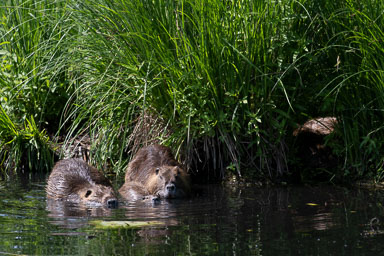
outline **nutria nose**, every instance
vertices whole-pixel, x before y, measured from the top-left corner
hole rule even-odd
[[[118,201],[115,199],[109,199],[108,198],[107,203],[108,208],[117,208],[118,204]]]
[[[170,192],[174,191],[176,187],[175,186],[174,184],[170,184],[166,186],[167,190]]]

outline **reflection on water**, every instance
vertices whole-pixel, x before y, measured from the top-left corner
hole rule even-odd
[[[189,199],[164,201],[157,204],[142,202],[123,202],[118,209],[92,208],[49,200],[45,199],[44,182],[39,183],[29,183],[27,188],[0,182],[0,254],[55,255],[218,255],[379,255],[384,251],[383,238],[383,192],[331,187],[236,188],[213,185],[205,187],[200,195]],[[160,221],[164,225],[127,229],[117,229],[101,230],[90,224],[90,220],[119,221]]]
[[[46,207],[48,214],[49,220],[48,222],[52,224],[61,226],[61,227],[70,229],[79,228],[83,226],[88,224],[88,217],[107,217],[112,215],[112,212],[110,208],[102,207],[87,207],[83,205],[63,201],[59,201],[47,198],[46,203]]]

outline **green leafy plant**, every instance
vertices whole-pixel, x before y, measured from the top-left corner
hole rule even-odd
[[[262,172],[263,166],[277,166],[280,174],[285,171],[284,131],[290,111],[290,100],[283,77],[293,71],[284,62],[289,53],[300,54],[295,48],[289,47],[285,34],[289,31],[281,17],[291,12],[289,3],[279,4],[243,1],[237,2],[212,1],[204,4],[197,1],[86,1],[81,3],[81,23],[88,29],[82,47],[85,58],[80,69],[88,68],[84,78],[87,82],[78,87],[78,92],[82,96],[76,98],[70,116],[76,117],[72,135],[77,131],[94,131],[95,138],[105,138],[105,134],[117,134],[111,141],[102,140],[95,148],[97,155],[103,145],[117,144],[120,151],[133,145],[121,141],[121,136],[128,138],[127,134],[132,134],[130,127],[136,124],[135,120],[147,112],[163,121],[162,132],[155,133],[159,141],[172,146],[196,167],[203,161],[212,162],[211,171],[223,176],[227,164],[233,163],[240,175],[240,166],[261,167],[258,171]],[[264,156],[270,153],[281,160],[275,161]],[[299,45],[305,42],[289,38]],[[295,19],[292,12],[288,19]],[[279,46],[283,45],[284,53]]]
[[[49,139],[45,131],[40,132],[33,118],[27,119],[23,127],[21,127],[11,121],[9,117],[0,105],[0,152],[1,160],[0,167],[5,174],[20,169],[46,172],[50,170],[53,164],[53,150],[51,149]]]
[[[307,1],[295,0],[273,1],[252,1],[140,0],[87,0],[25,1],[7,0],[0,6],[0,103],[13,125],[34,132],[46,130],[52,138],[59,134],[65,137],[64,149],[69,148],[75,138],[89,135],[91,160],[99,167],[109,162],[117,173],[124,169],[129,159],[138,148],[147,143],[160,143],[171,146],[176,154],[195,172],[204,173],[204,179],[224,177],[227,169],[241,176],[277,178],[288,175],[290,169],[297,164],[292,133],[297,124],[320,116],[335,116],[340,121],[336,134],[327,141],[342,164],[335,170],[323,170],[334,180],[381,176],[383,157],[383,88],[383,3],[376,0],[352,1]],[[6,124],[1,132],[11,141],[16,136]],[[22,141],[31,146],[29,139]]]
[[[68,1],[38,1],[30,0],[26,1],[11,0],[3,1],[0,7],[0,60],[1,64],[0,73],[0,102],[12,119],[22,124],[32,115],[37,122],[38,127],[47,128],[54,132],[58,127],[57,116],[62,110],[69,97],[71,81],[69,71],[69,63],[62,54],[68,50],[66,37],[74,36],[74,31],[73,25],[69,24],[70,14],[67,8]]]

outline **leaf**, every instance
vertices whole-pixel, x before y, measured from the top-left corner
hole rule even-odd
[[[128,228],[138,228],[146,226],[162,225],[166,224],[164,222],[156,221],[110,221],[96,220],[94,221],[90,221],[90,224],[95,225],[95,227],[101,229],[105,229]]]

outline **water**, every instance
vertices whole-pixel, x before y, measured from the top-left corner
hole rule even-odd
[[[331,187],[237,188],[214,185],[203,187],[200,195],[187,200],[164,201],[157,205],[138,203],[123,204],[117,209],[92,208],[88,209],[77,206],[67,206],[45,200],[44,182],[29,183],[27,187],[2,182],[0,186],[0,255],[175,255],[376,255],[384,255],[383,230],[383,192]],[[130,228],[100,229],[91,223],[95,220],[110,221],[157,221],[162,224],[138,228]]]

